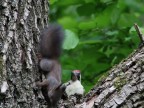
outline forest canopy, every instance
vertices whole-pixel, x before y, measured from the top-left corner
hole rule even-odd
[[[140,27],[141,32],[144,33],[143,21],[144,17],[143,12],[144,14],[144,0],[50,0],[50,22],[56,22],[63,26],[65,33],[66,37],[63,46],[64,51],[63,52],[61,59],[63,71],[63,82],[70,80],[70,74],[71,70],[77,69],[81,70],[82,78],[82,82],[87,92],[96,83],[101,76],[104,76],[109,69],[116,64],[117,64],[123,59],[127,57],[133,50],[137,48],[140,42],[139,38],[136,36],[136,32],[133,26],[136,22]]]

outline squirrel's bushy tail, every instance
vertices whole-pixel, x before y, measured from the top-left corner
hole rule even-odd
[[[60,54],[61,54],[62,44],[64,37],[64,33],[61,26],[57,25],[50,25],[44,29],[41,33],[40,38],[40,51],[41,55],[45,58],[50,58],[48,59],[55,58],[59,58]]]

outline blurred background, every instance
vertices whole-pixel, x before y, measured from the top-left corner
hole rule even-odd
[[[125,58],[131,53],[139,46],[140,42],[139,38],[133,26],[135,22],[140,26],[140,30],[144,33],[144,0],[50,0],[50,22],[56,22],[63,26],[66,35],[65,40],[63,46],[64,51],[63,52],[61,59],[63,71],[63,82],[70,80],[71,71],[75,69],[81,70],[82,78],[82,83],[84,86],[87,93],[98,81],[101,77],[106,75],[108,70]]]

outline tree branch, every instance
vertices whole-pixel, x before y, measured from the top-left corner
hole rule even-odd
[[[143,35],[140,30],[137,24],[135,22],[134,26],[137,33],[140,39],[141,43],[143,43],[144,42]]]

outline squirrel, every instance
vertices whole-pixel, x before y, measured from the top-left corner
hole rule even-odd
[[[42,73],[45,77],[45,79],[41,82],[42,81],[37,81],[36,84],[37,87],[41,87],[41,90],[44,97],[48,104],[48,107],[53,108],[55,108],[57,103],[61,97],[64,92],[66,87],[65,86],[64,84],[61,84],[61,66],[59,60],[60,54],[61,56],[62,43],[64,38],[64,34],[62,30],[61,26],[57,25],[50,25],[44,29],[41,33],[40,37],[39,50],[38,64],[40,73]]]

